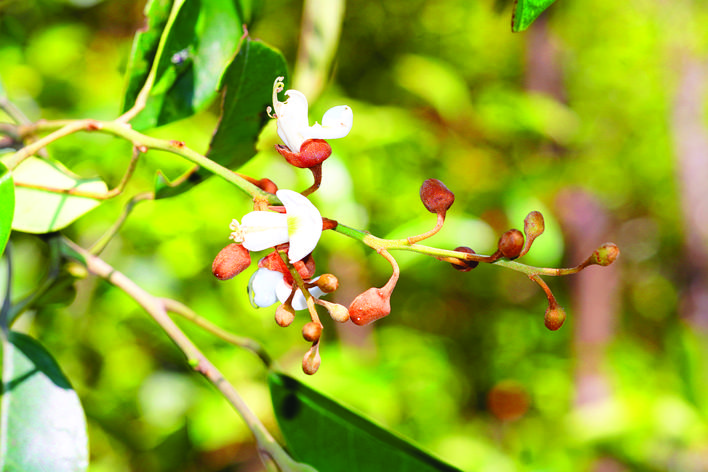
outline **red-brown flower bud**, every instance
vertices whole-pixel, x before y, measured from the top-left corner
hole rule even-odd
[[[607,266],[613,263],[619,255],[620,251],[618,247],[613,243],[605,243],[594,251],[590,259],[592,264],[596,264],[602,266]]]
[[[287,147],[279,144],[275,146],[276,151],[284,157],[288,163],[299,168],[311,168],[320,164],[330,156],[332,151],[330,145],[324,139],[307,139],[301,146],[299,152],[293,152]]]
[[[520,230],[512,229],[502,235],[498,243],[498,249],[504,257],[511,259],[518,257],[522,250],[524,245],[524,237]]]
[[[566,318],[565,310],[561,307],[552,303],[548,308],[545,314],[544,319],[544,323],[546,327],[550,330],[554,331],[559,329],[563,324]]]
[[[321,335],[322,329],[322,325],[316,322],[310,322],[306,323],[303,327],[302,333],[305,340],[310,342],[314,342],[318,341]]]
[[[528,214],[524,220],[524,232],[527,238],[532,240],[538,237],[544,232],[545,228],[545,224],[543,216],[539,211],[533,211]]]
[[[384,317],[390,313],[390,294],[386,294],[382,289],[373,287],[359,295],[353,300],[349,308],[350,318],[354,324],[361,325],[365,325]]]
[[[470,271],[478,266],[479,262],[477,261],[465,260],[461,260],[464,265],[451,264],[455,269],[459,271],[466,272]],[[475,251],[468,247],[457,247],[454,251],[461,252],[472,254],[476,254]]]
[[[428,179],[422,183],[420,190],[420,198],[427,210],[433,213],[445,215],[446,212],[454,202],[454,195],[440,180],[434,179]]]
[[[276,184],[271,180],[267,178],[264,178],[257,181],[256,185],[263,190],[269,193],[274,194],[278,191],[278,188]]]
[[[251,260],[249,251],[240,244],[232,243],[227,246],[220,251],[214,260],[212,266],[212,272],[219,280],[227,280],[237,275],[250,266]]]
[[[332,274],[324,274],[319,277],[316,282],[317,286],[325,293],[330,293],[336,291],[338,287],[338,281],[337,277]]]

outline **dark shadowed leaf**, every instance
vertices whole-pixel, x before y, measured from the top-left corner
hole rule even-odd
[[[2,399],[0,441],[0,469],[4,472],[65,472],[77,472],[86,470],[88,466],[88,444],[84,414],[78,397],[52,356],[35,340],[26,335],[11,331],[3,342]]]
[[[147,129],[187,117],[204,108],[216,97],[218,81],[225,67],[236,51],[239,39],[243,34],[242,23],[233,0],[177,0],[173,8],[172,19],[169,14],[169,5],[164,0],[147,4],[146,13],[149,29],[136,35],[127,74],[128,84],[124,102],[124,111],[132,106],[149,73],[153,63],[157,63],[155,80],[145,108],[131,122],[136,129]]]
[[[21,163],[13,172],[16,201],[12,229],[32,233],[46,233],[62,229],[100,204],[102,200],[89,196],[104,194],[108,191],[106,184],[98,178],[81,178],[74,175],[59,163],[51,160],[31,157]],[[71,189],[77,192],[83,192],[83,195],[71,195],[58,191],[62,189]],[[33,188],[28,186],[43,186],[48,188]]]
[[[527,29],[543,11],[545,11],[556,0],[516,0],[512,17],[512,31],[517,32],[523,31]]]
[[[236,167],[243,164],[256,154],[255,146],[260,132],[269,119],[266,110],[272,101],[273,84],[277,76],[287,76],[287,66],[284,58],[280,52],[259,41],[245,37],[238,53],[223,75],[220,86],[223,95],[220,121],[211,141],[207,157],[226,167]],[[210,175],[209,171],[202,169],[190,175],[185,182],[176,186],[168,181],[163,175],[159,174],[156,183],[156,198],[163,198],[177,194],[187,190]]]
[[[15,200],[14,187],[12,175],[8,169],[0,162],[0,254],[2,254],[8,241],[11,229],[14,212]]]
[[[444,463],[397,436],[288,376],[273,372],[269,376],[269,384],[276,417],[289,449],[295,459],[308,463],[320,471],[335,472],[403,472],[460,471]]]

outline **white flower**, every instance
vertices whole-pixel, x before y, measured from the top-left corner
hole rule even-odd
[[[291,263],[301,260],[313,251],[322,233],[322,218],[316,207],[304,196],[291,190],[283,189],[276,192],[277,196],[283,204],[286,210],[285,214],[267,211],[254,211],[244,215],[240,223],[234,219],[230,226],[232,232],[229,238],[241,243],[250,251],[258,251],[289,242],[288,256]]]
[[[321,125],[317,123],[309,127],[308,108],[308,103],[305,95],[296,90],[289,90],[284,93],[289,98],[284,102],[278,101],[278,93],[284,89],[283,77],[277,77],[273,89],[273,102],[274,116],[277,120],[277,131],[279,136],[291,152],[299,153],[302,143],[309,139],[335,139],[345,137],[351,129],[353,122],[353,114],[350,106],[338,106],[331,108],[324,114]],[[272,111],[269,106],[268,112]]]
[[[252,276],[249,282],[248,289],[252,304],[258,307],[267,307],[277,302],[285,303],[289,297],[292,291],[292,287],[285,282],[283,274],[277,271],[273,271],[265,268],[259,268]],[[307,305],[305,297],[301,290],[298,288],[291,303],[294,310],[303,310],[307,309]],[[324,294],[317,286],[308,289],[311,295],[318,298]],[[311,281],[317,281],[317,277]]]

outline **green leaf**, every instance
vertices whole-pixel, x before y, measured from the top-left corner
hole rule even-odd
[[[70,195],[57,190],[66,189],[93,194],[105,194],[108,190],[106,184],[98,178],[81,178],[73,174],[56,161],[31,157],[24,161],[14,170],[15,194],[16,201],[12,229],[32,233],[46,233],[62,229],[100,204],[101,200],[88,196]],[[52,190],[22,186],[22,184],[37,187],[47,187]]]
[[[256,154],[256,145],[260,132],[269,119],[266,109],[272,102],[273,83],[278,76],[287,76],[287,63],[280,52],[261,42],[245,37],[238,53],[224,73],[220,86],[223,96],[220,121],[212,138],[207,156],[214,161],[226,167],[236,167],[243,164]],[[177,186],[169,182],[163,175],[159,174],[156,184],[156,198],[163,198],[177,194],[187,190],[212,174],[208,170],[201,169]]]
[[[4,472],[65,472],[85,471],[88,467],[88,444],[85,417],[77,395],[53,358],[37,341],[26,335],[11,331],[3,341],[2,406],[0,421],[0,469]]]
[[[4,164],[0,163],[0,254],[2,254],[8,241],[12,225],[15,203],[15,195],[13,179],[11,173]]]
[[[224,68],[236,51],[239,39],[242,35],[242,22],[233,0],[177,0],[173,8],[173,20],[169,14],[169,5],[164,0],[149,2],[145,11],[149,29],[136,35],[127,73],[128,81],[124,103],[124,111],[132,107],[153,65],[156,63],[155,80],[145,108],[131,122],[134,128],[144,130],[190,116],[206,107],[216,96],[218,81]]]
[[[542,12],[546,10],[556,0],[515,0],[514,8],[512,16],[512,32],[518,32],[526,30]]]
[[[132,107],[136,98],[148,77],[153,62],[157,55],[162,33],[167,24],[173,0],[149,0],[145,6],[144,13],[146,24],[144,28],[138,31],[135,35],[126,73],[128,82],[124,99],[124,111]]]
[[[295,459],[305,462],[321,471],[334,472],[377,472],[404,471],[415,472],[442,471],[460,471],[417,448],[399,437],[355,413],[288,376],[272,372],[269,376],[269,384],[276,417],[289,449]]]

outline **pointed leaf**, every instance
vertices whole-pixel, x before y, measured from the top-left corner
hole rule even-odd
[[[75,472],[87,470],[88,465],[88,444],[85,417],[78,397],[54,359],[37,341],[26,335],[11,331],[3,342],[2,405],[0,416],[0,471],[33,472],[47,471],[58,472]]]
[[[401,471],[418,472],[441,471],[460,471],[419,449],[410,443],[355,413],[288,376],[272,372],[269,376],[269,384],[276,417],[289,449],[295,459],[305,462],[321,471],[334,472],[380,472]]]
[[[165,1],[149,4],[146,10],[149,30],[136,35],[127,75],[129,81],[124,102],[124,110],[131,108],[148,75],[149,69],[146,64],[157,64],[155,80],[145,108],[130,123],[137,129],[147,129],[187,117],[203,109],[216,97],[218,81],[224,68],[236,51],[239,39],[242,34],[242,21],[238,14],[233,0],[177,0],[173,22],[165,17],[166,8]],[[158,47],[155,40],[159,30],[160,40]]]
[[[0,256],[3,252],[8,241],[11,229],[14,212],[15,198],[14,184],[11,172],[6,168],[4,164],[0,163]]]
[[[104,194],[108,190],[106,184],[98,178],[85,179],[74,175],[58,162],[34,157],[30,157],[24,161],[14,170],[15,194],[16,201],[12,229],[32,233],[46,233],[62,229],[100,204],[101,200],[87,196],[93,194]],[[69,189],[84,193],[84,195],[70,195],[56,190]],[[23,184],[34,187],[20,186]],[[39,186],[48,188],[34,188]]]
[[[556,0],[516,0],[514,6],[512,17],[512,32],[518,32],[526,30],[542,12],[546,10]]]
[[[243,164],[256,154],[256,142],[261,131],[269,119],[266,109],[271,104],[273,83],[276,77],[288,75],[286,61],[280,52],[262,42],[245,37],[238,53],[224,73],[220,87],[223,93],[221,118],[211,142],[207,157],[226,167],[236,167]],[[209,171],[202,168],[177,187],[167,181],[164,176],[158,176],[158,185],[156,189],[156,198],[163,198],[177,194],[187,190],[211,175]]]

